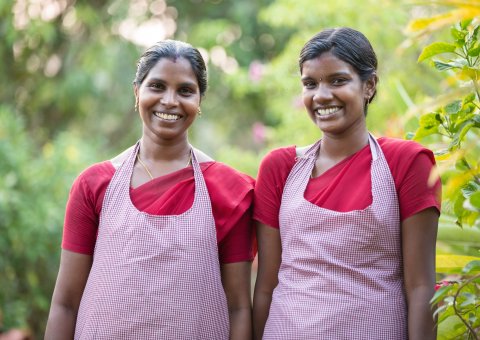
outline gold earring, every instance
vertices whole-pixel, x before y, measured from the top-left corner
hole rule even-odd
[[[197,112],[198,116],[201,117],[202,116],[202,112],[200,107]]]

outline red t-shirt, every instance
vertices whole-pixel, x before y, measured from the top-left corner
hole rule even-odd
[[[220,263],[227,263],[253,260],[252,234],[251,221],[254,180],[250,177],[239,172],[219,162],[211,161],[200,164],[211,200],[213,214],[216,226]],[[106,189],[112,179],[115,169],[109,160],[91,166],[81,173],[73,183],[67,204],[64,226],[62,248],[74,252],[91,255],[93,254],[96,241],[100,214]],[[192,167],[190,167],[154,179],[136,188],[130,188],[131,200],[137,209],[153,215],[176,215],[187,211],[193,204],[195,186]]]
[[[384,154],[392,174],[399,200],[401,221],[429,207],[436,207],[440,212],[441,196],[441,184],[438,178],[430,184],[429,179],[432,169],[435,165],[433,153],[416,142],[390,138],[379,138],[378,141]],[[372,157],[369,145],[345,159],[328,170],[318,177],[310,179],[304,194],[305,199],[316,205],[330,210],[342,212],[365,209],[372,203],[371,184],[371,174],[370,170]],[[279,228],[279,211],[284,186],[287,178],[295,162],[296,156],[295,145],[274,150],[267,154],[261,163],[255,189],[254,219],[272,227]]]

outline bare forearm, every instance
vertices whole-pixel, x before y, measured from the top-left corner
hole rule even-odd
[[[425,340],[436,339],[436,332],[435,323],[433,317],[433,309],[430,305],[429,301],[433,295],[433,286],[431,287],[424,287],[416,288],[410,295],[408,301],[408,331],[410,340]]]
[[[265,325],[268,317],[271,301],[271,294],[264,294],[256,293],[254,298],[253,317],[253,322],[254,340],[261,340],[263,336]]]
[[[60,340],[73,339],[77,315],[77,311],[66,307],[60,306],[52,306],[48,320],[45,335],[45,340]]]
[[[230,324],[230,340],[248,340],[252,338],[252,331],[251,308],[240,308],[238,309],[232,310],[229,312]]]

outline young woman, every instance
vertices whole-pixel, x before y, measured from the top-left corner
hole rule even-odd
[[[247,339],[251,337],[250,264],[253,257],[251,241],[251,204],[253,196],[253,179],[215,161],[191,145],[188,140],[188,129],[200,113],[200,104],[207,87],[206,66],[198,50],[183,42],[168,40],[157,43],[145,52],[138,63],[134,87],[137,108],[143,123],[143,132],[139,142],[115,158],[92,166],[83,172],[74,182],[67,205],[60,267],[46,331],[46,339]]]
[[[367,107],[375,95],[377,82],[377,58],[369,42],[363,34],[350,28],[326,29],[313,37],[302,49],[299,60],[304,104],[310,118],[323,134],[322,139],[308,147],[286,147],[271,151],[262,162],[256,184],[254,218],[258,222],[257,231],[259,266],[254,298],[254,330],[256,339],[390,339],[435,339],[434,323],[429,302],[434,293],[435,275],[435,245],[440,205],[438,193],[440,182],[430,187],[427,182],[434,163],[433,153],[415,142],[386,138],[374,138],[366,129]]]

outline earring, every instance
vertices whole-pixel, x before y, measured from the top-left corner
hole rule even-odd
[[[138,103],[136,100],[135,107],[135,112],[139,111],[138,110]]]
[[[201,117],[202,116],[202,112],[200,106],[197,112],[198,116]]]

